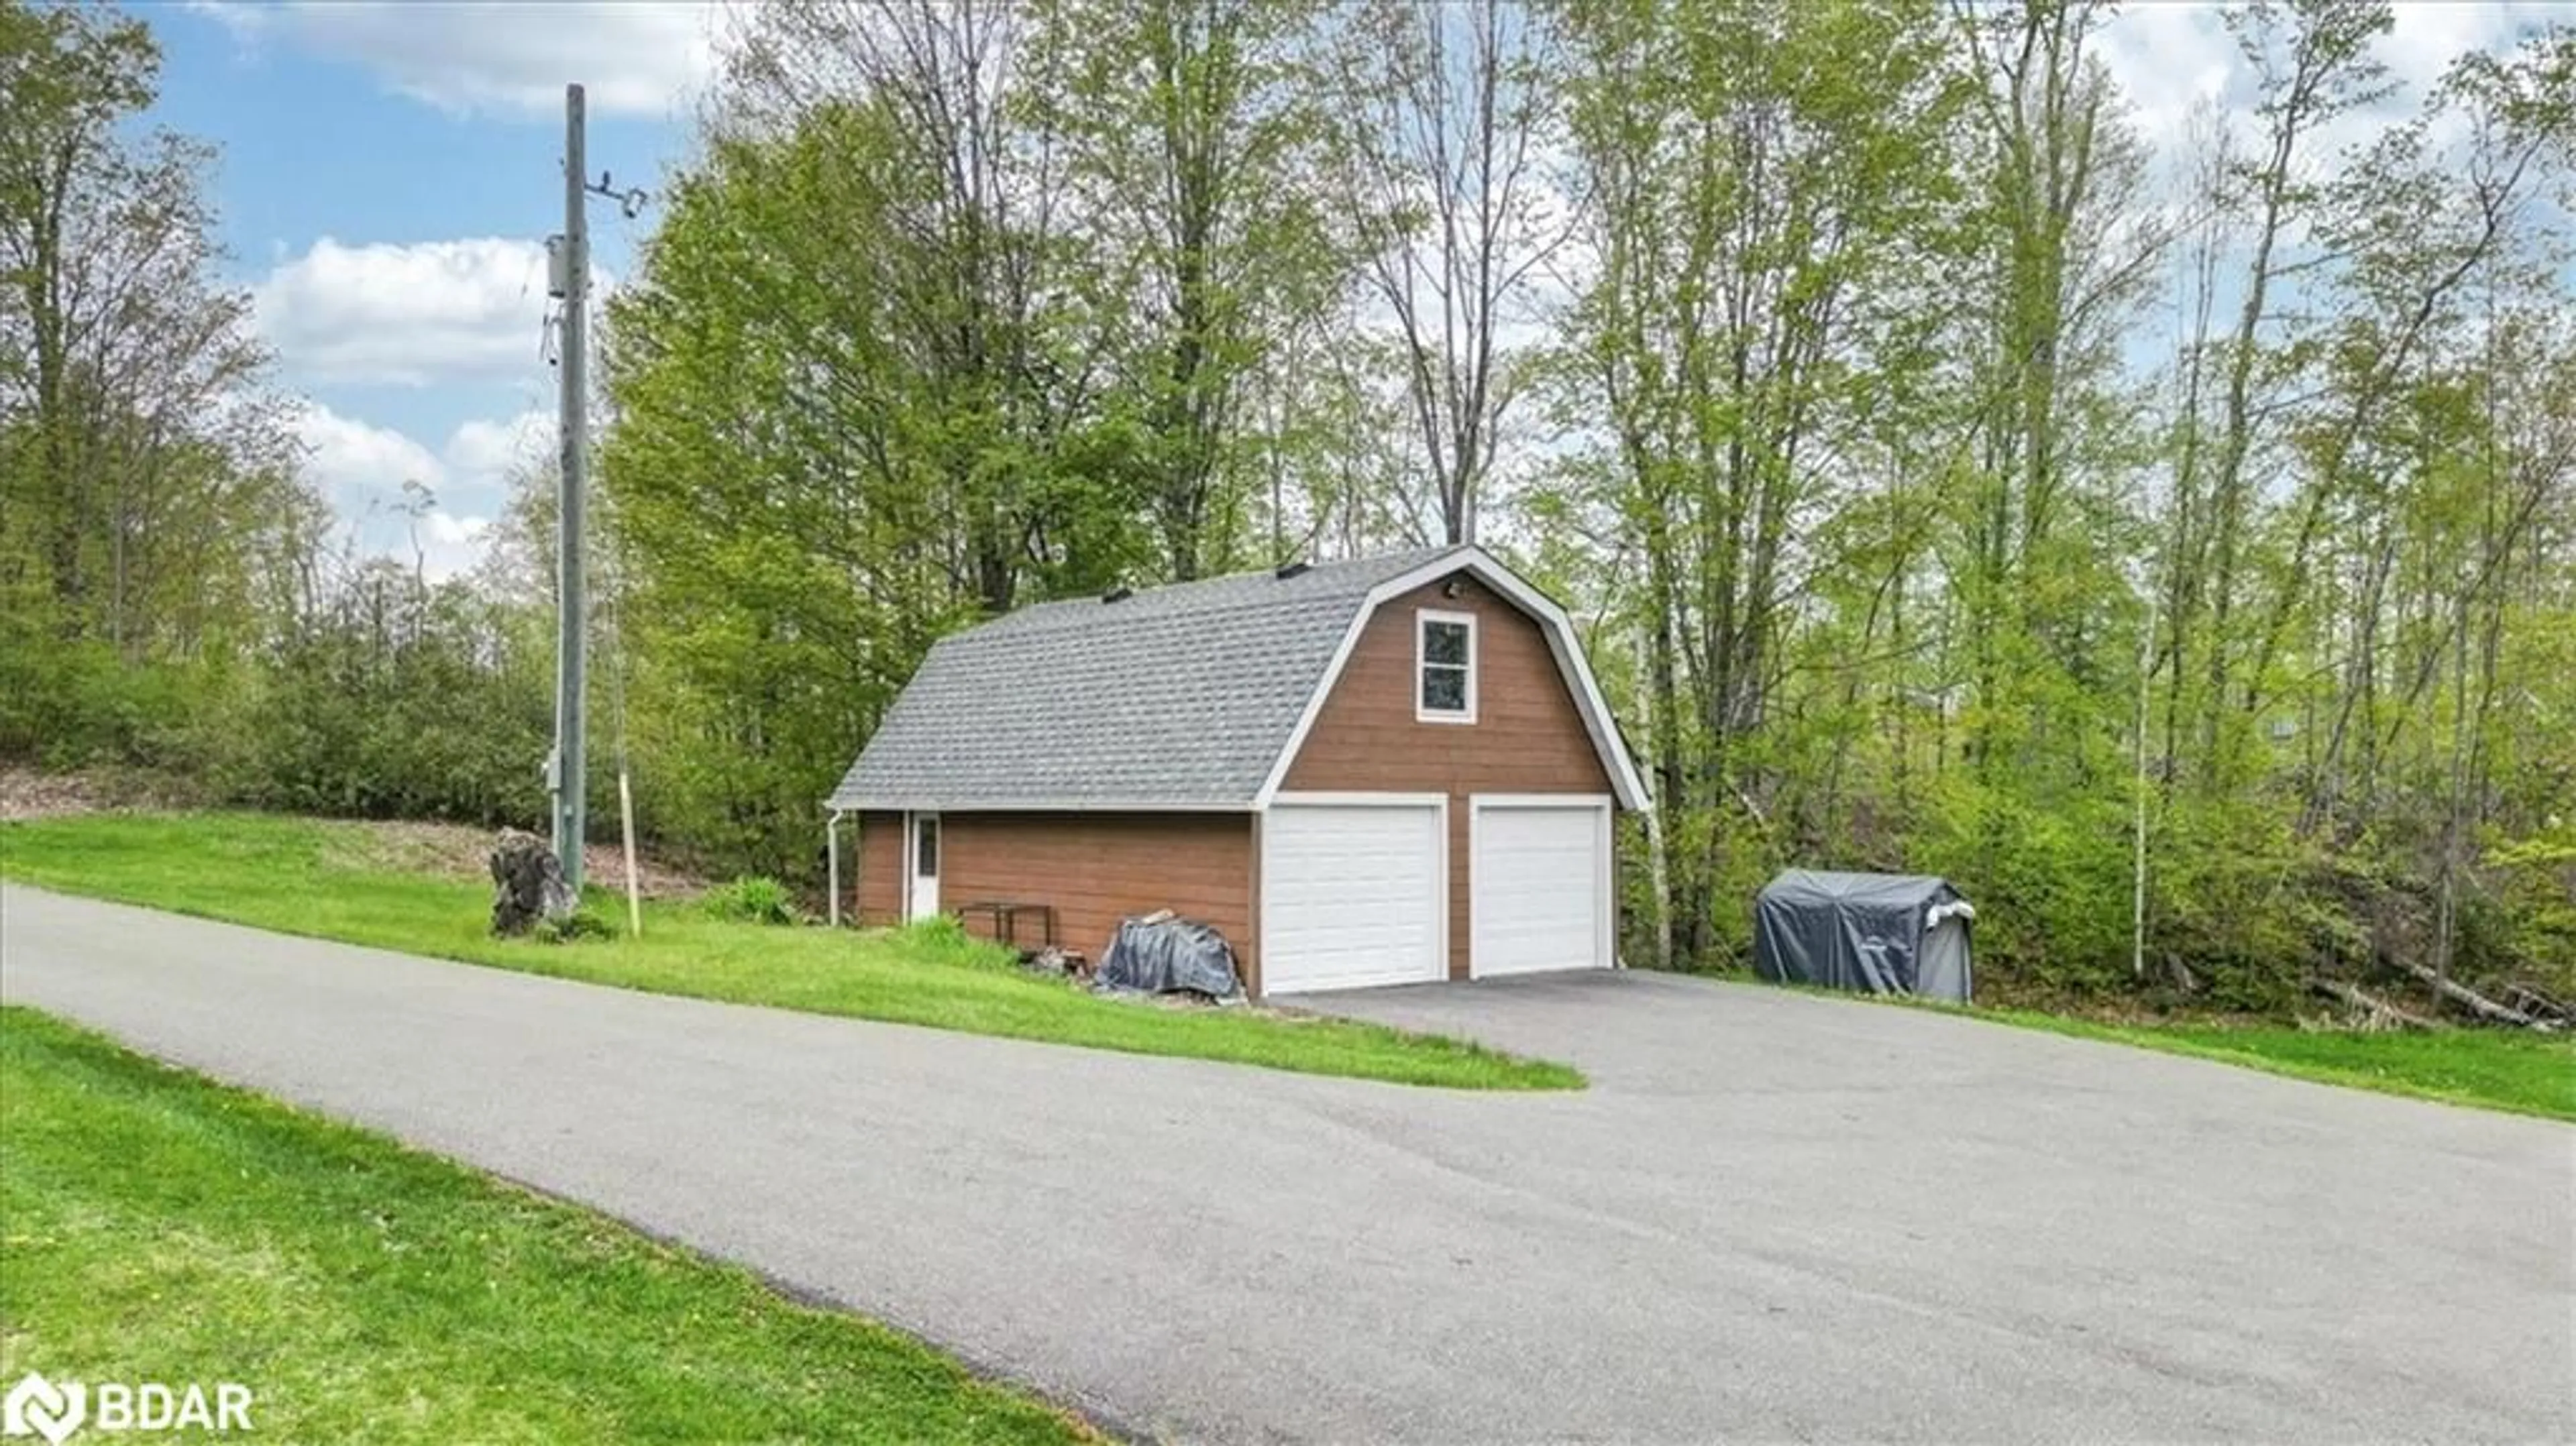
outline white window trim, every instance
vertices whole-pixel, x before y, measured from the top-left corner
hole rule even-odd
[[[1415,714],[1417,722],[1442,724],[1474,724],[1478,713],[1479,634],[1477,614],[1425,608],[1415,612],[1416,655],[1412,686],[1415,696]],[[1428,627],[1434,623],[1459,625],[1465,628],[1467,637],[1463,712],[1452,712],[1430,709],[1425,705],[1423,684],[1428,663],[1426,643]]]

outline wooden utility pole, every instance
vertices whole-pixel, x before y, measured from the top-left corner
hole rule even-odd
[[[581,887],[586,804],[584,747],[585,619],[584,521],[587,453],[586,422],[586,299],[589,263],[586,206],[585,104],[583,86],[572,83],[566,90],[565,228],[556,257],[558,289],[564,302],[561,323],[558,509],[558,591],[559,633],[555,747],[550,774],[553,848],[576,898]]]

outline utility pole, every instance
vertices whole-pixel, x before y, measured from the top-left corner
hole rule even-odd
[[[561,297],[558,531],[559,638],[555,750],[550,780],[553,808],[551,841],[567,882],[577,897],[582,881],[586,778],[584,757],[585,609],[584,533],[586,466],[586,302],[588,275],[586,208],[585,104],[583,86],[571,83],[566,89],[565,230],[557,256]]]

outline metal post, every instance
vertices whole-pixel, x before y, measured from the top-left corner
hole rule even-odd
[[[575,83],[566,89],[564,304],[561,324],[558,594],[559,640],[552,842],[567,882],[577,894],[582,882],[582,852],[585,836],[584,700],[585,658],[583,533],[586,459],[586,322],[587,264],[585,111],[583,87]]]

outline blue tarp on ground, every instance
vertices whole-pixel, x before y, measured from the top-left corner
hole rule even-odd
[[[1160,916],[1122,921],[1096,972],[1094,987],[1152,993],[1195,992],[1218,998],[1232,998],[1241,992],[1231,948],[1215,928],[1175,917]]]

